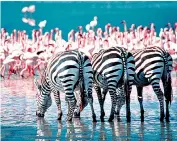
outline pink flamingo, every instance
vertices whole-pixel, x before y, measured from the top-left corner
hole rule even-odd
[[[27,53],[23,53],[23,55],[21,55],[20,59],[24,61],[25,65],[25,67],[20,73],[20,75],[23,79],[24,77],[24,72],[28,70],[30,76],[31,75],[34,75],[34,70],[32,66],[34,65],[32,64],[37,64],[37,62],[38,56],[36,52],[35,53],[25,52]],[[30,69],[32,69],[32,70],[31,74],[30,73]]]
[[[5,66],[8,65],[9,67],[8,75],[8,79],[10,79],[10,75],[13,73],[15,73],[15,69],[14,65],[18,63],[19,63],[19,58],[22,53],[23,52],[16,52],[18,51],[14,52],[3,60],[3,64],[0,70],[1,74],[1,78],[2,76],[4,79],[5,70]]]

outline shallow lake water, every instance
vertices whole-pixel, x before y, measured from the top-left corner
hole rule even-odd
[[[107,122],[110,112],[111,101],[109,94],[107,95],[104,108],[106,114],[105,118],[105,122],[100,122],[100,109],[97,97],[94,90],[93,92],[94,102],[94,107],[97,117],[98,122],[94,123],[92,121],[91,115],[91,111],[88,105],[81,114],[81,119],[73,119],[73,123],[66,122],[67,106],[65,102],[64,94],[61,94],[61,100],[63,115],[61,123],[57,119],[57,108],[54,100],[52,96],[53,103],[46,113],[44,118],[37,118],[35,114],[36,108],[35,93],[36,95],[36,88],[33,82],[33,78],[24,79],[16,78],[14,75],[11,80],[0,80],[1,88],[1,108],[0,112],[1,116],[1,140],[4,141],[32,141],[36,140],[36,141],[79,140],[136,140],[148,140],[146,141],[155,140],[177,140],[177,83],[173,88],[173,100],[170,109],[170,123],[166,123],[165,120],[162,124],[159,120],[159,104],[156,96],[152,90],[150,86],[144,88],[143,96],[144,96],[145,121],[141,123],[140,116],[139,102],[137,101],[136,90],[134,86],[131,95],[131,123],[126,123],[125,112],[125,106],[122,107],[121,112],[121,120],[119,123],[116,118],[112,123]]]

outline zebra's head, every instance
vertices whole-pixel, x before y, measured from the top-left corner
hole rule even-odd
[[[43,110],[39,110],[42,108],[40,108],[40,104],[38,103],[40,103],[39,99],[41,98],[39,98],[41,90],[41,85],[39,84],[37,79],[35,77],[34,82],[35,83],[37,90],[36,96],[37,108],[36,115],[40,117],[41,117],[45,114],[41,112]]]
[[[34,79],[34,82],[37,88],[36,100],[37,104],[37,108],[36,115],[39,117],[44,117],[44,114],[49,107],[51,106],[52,102],[50,94],[46,93],[48,94],[45,93],[48,92],[44,90],[44,84],[42,87],[42,82],[40,85],[37,80],[38,79]]]

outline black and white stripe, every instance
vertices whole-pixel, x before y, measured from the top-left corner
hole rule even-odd
[[[104,50],[102,50],[98,53],[93,56],[92,65],[94,73],[94,86],[98,96],[98,99],[100,104],[101,112],[101,121],[104,121],[104,114],[105,116],[104,109],[104,104],[106,93],[109,91],[111,97],[112,105],[109,121],[112,121],[114,118],[115,109],[117,108],[117,114],[119,115],[120,110],[126,99],[127,109],[127,120],[130,120],[130,101],[129,99],[125,97],[130,97],[131,88],[133,83],[134,77],[135,71],[134,73],[135,68],[134,59],[131,53],[127,52],[124,48],[118,47],[111,47],[111,48]],[[118,88],[119,92],[116,92]],[[102,91],[101,93],[101,89],[103,89]]]
[[[140,104],[141,114],[141,119],[144,120],[144,111],[142,101],[143,103],[143,97],[142,95],[143,87],[148,85],[152,85],[154,92],[155,92],[160,103],[160,120],[162,121],[164,117],[164,102],[163,93],[161,90],[160,85],[160,81],[161,79],[163,84],[164,90],[164,95],[166,99],[166,120],[169,121],[169,103],[171,103],[172,95],[171,77],[172,63],[172,58],[168,52],[167,52],[163,49],[159,47],[154,46],[152,47],[148,47],[144,49],[133,51],[132,52],[133,55],[135,60],[135,72],[136,72],[134,84],[136,85],[138,94],[138,99]]]
[[[61,120],[62,112],[61,110],[60,91],[65,93],[66,100],[68,103],[68,108],[69,106],[67,120],[72,120],[73,113],[76,105],[76,112],[80,112],[87,105],[87,101],[90,104],[92,112],[93,121],[96,121],[96,116],[94,112],[93,105],[92,89],[93,81],[93,72],[90,60],[89,59],[84,53],[77,51],[72,50],[74,51],[66,51],[62,53],[58,54],[52,58],[50,62],[49,62],[45,71],[44,77],[42,79],[41,85],[37,84],[38,88],[40,92],[37,96],[37,115],[39,116],[43,116],[47,109],[50,105],[48,101],[50,100],[51,102],[51,98],[50,93],[53,92],[58,109],[58,119]],[[78,91],[76,90],[80,90],[79,94],[74,92]],[[77,100],[77,105],[76,103]]]

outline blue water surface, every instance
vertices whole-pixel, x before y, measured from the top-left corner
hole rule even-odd
[[[168,22],[174,24],[177,20],[177,11],[176,13],[177,5],[176,1],[152,1],[148,2],[142,1],[131,2],[133,1],[119,2],[108,2],[110,1],[104,2],[54,2],[50,1],[46,2],[34,2],[36,1],[30,2],[12,2],[1,2],[1,26],[7,29],[8,32],[10,32],[14,29],[21,30],[27,30],[27,32],[31,34],[31,29],[38,29],[38,23],[43,20],[48,20],[44,31],[49,31],[56,27],[60,28],[63,32],[63,36],[66,40],[68,32],[72,29],[77,29],[78,26],[81,25],[85,27],[86,24],[90,23],[94,16],[98,16],[98,23],[97,27],[104,28],[105,24],[110,23],[115,26],[120,26],[122,30],[123,28],[120,23],[123,19],[127,21],[127,25],[130,26],[133,22],[137,25],[144,25],[142,26],[148,25],[152,22],[155,22],[157,32],[159,32],[160,28],[165,26]],[[27,24],[23,23],[21,19],[25,15],[20,11],[24,6],[28,6],[34,4],[36,7],[36,11],[32,14],[27,13],[27,17],[36,19],[36,26],[32,27]]]
[[[159,121],[159,104],[156,96],[150,87],[144,88],[143,95],[144,102],[143,103],[145,111],[145,121],[141,123],[140,116],[140,112],[135,86],[131,94],[131,123],[126,123],[126,113],[125,106],[122,107],[120,115],[121,117],[121,122],[118,122],[116,116],[114,122],[108,122],[108,118],[110,113],[111,102],[109,94],[107,95],[104,107],[105,111],[105,122],[100,122],[100,108],[96,93],[93,90],[94,103],[94,107],[98,122],[93,124],[91,116],[91,110],[89,106],[86,107],[81,114],[81,119],[73,119],[73,122],[66,122],[67,109],[67,105],[65,101],[65,95],[61,92],[61,102],[63,114],[62,121],[59,122],[57,119],[57,107],[52,93],[52,98],[53,102],[51,106],[46,113],[44,118],[37,118],[35,114],[36,108],[36,90],[33,78],[24,79],[22,80],[15,76],[11,76],[11,80],[6,80],[0,81],[1,91],[1,141],[37,141],[76,140],[80,140],[84,141],[89,140],[130,140],[134,141],[141,140],[149,141],[151,140],[156,141],[160,140],[164,141],[177,140],[177,109],[176,111],[177,103],[177,86],[173,87],[173,91],[174,97],[170,109],[170,123],[162,122]]]

